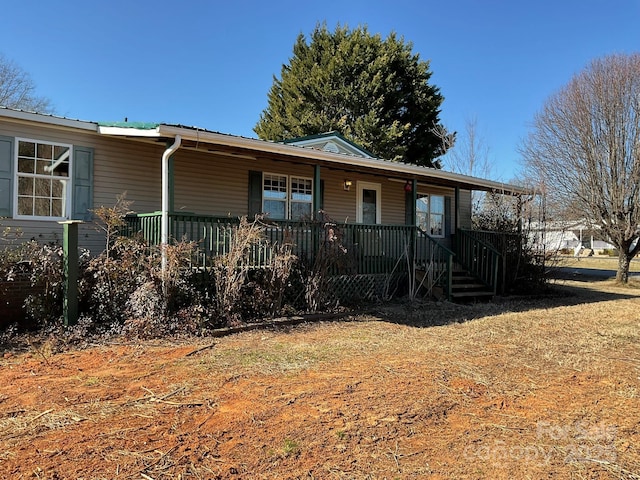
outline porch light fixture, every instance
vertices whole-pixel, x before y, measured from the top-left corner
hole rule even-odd
[[[411,180],[407,180],[404,186],[404,191],[408,193],[409,193],[412,191],[413,187],[411,182],[409,181]]]
[[[352,185],[352,181],[347,179],[345,180],[344,181],[344,190],[349,192]]]

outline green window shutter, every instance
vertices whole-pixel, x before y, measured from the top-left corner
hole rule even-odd
[[[88,221],[92,221],[92,212],[89,210],[93,208],[93,166],[94,152],[93,148],[86,147],[74,146],[73,171],[73,198],[72,219]]]
[[[249,221],[252,221],[256,215],[262,213],[262,171],[249,171],[248,180],[248,217]]]
[[[319,206],[320,210],[325,210],[324,203],[325,182],[325,181],[326,180],[322,179],[320,181],[320,191]]]
[[[444,200],[445,202],[444,215],[445,219],[445,226],[444,235],[449,236],[452,232],[452,212],[451,210],[452,206],[451,197],[445,196]]]
[[[14,139],[11,137],[0,136],[0,217],[12,217],[13,213],[13,149]]]

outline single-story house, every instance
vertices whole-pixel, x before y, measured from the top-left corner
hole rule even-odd
[[[576,220],[572,221],[553,221],[542,223],[536,222],[532,222],[530,226],[530,238],[535,249],[539,251],[552,252],[558,252],[564,250],[573,250],[574,254],[586,250],[599,254],[606,250],[615,250],[614,246],[602,238],[602,234],[599,227],[591,224],[585,220]]]
[[[79,245],[96,253],[105,248],[104,236],[91,222],[94,208],[114,205],[117,196],[125,192],[137,215],[131,219],[131,227],[153,242],[167,242],[185,236],[202,244],[205,254],[219,254],[224,250],[223,227],[243,216],[251,218],[262,212],[274,224],[273,231],[297,231],[298,254],[312,254],[319,244],[316,233],[308,226],[322,211],[343,233],[344,241],[357,258],[351,275],[388,275],[392,271],[407,270],[403,255],[427,272],[431,264],[447,294],[451,294],[453,263],[459,263],[495,291],[494,260],[480,258],[488,248],[471,235],[471,191],[498,191],[512,196],[528,193],[524,188],[436,169],[382,160],[335,132],[280,142],[273,142],[219,133],[195,127],[158,123],[101,123],[0,108],[0,225],[22,230],[24,237],[47,241],[60,239],[62,228],[58,221],[81,219]]]

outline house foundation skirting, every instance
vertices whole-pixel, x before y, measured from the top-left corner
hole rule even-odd
[[[345,305],[356,304],[362,302],[379,301],[402,295],[406,293],[407,273],[383,274],[367,274],[339,275],[333,276],[328,279],[329,291],[327,297],[329,303]]]

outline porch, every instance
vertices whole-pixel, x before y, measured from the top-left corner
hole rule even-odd
[[[264,240],[251,249],[248,268],[260,269],[270,266],[278,246],[287,245],[303,264],[312,268],[321,253],[334,252],[329,271],[336,287],[345,290],[357,290],[365,298],[381,297],[390,280],[401,283],[415,294],[430,294],[450,300],[467,297],[492,296],[497,292],[501,255],[486,240],[462,229],[457,230],[451,250],[416,226],[402,225],[339,223],[328,221],[269,221],[262,225]],[[241,221],[234,217],[183,213],[169,213],[169,238],[197,242],[197,250],[191,264],[196,268],[210,267],[214,258],[229,253],[232,238]],[[161,212],[127,215],[123,234],[128,237],[139,236],[152,246],[161,244]]]

